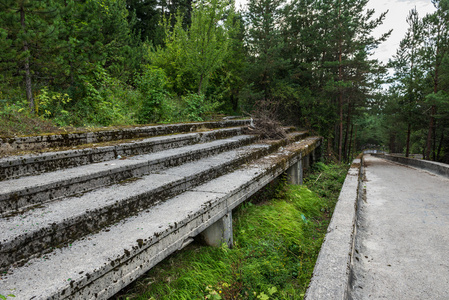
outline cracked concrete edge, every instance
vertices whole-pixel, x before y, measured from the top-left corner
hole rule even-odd
[[[372,154],[373,156],[385,159],[402,164],[425,170],[433,173],[439,175],[449,178],[449,165],[432,161],[425,160],[419,159],[402,157],[388,154]]]
[[[70,145],[72,146],[76,145],[93,143],[141,137],[146,137],[186,132],[192,132],[204,128],[208,129],[244,126],[250,123],[250,119],[241,119],[239,120],[228,120],[213,122],[205,122],[187,123],[160,125],[146,126],[120,129],[92,131],[93,132],[81,132],[58,134],[42,135],[22,137],[0,137],[0,155],[6,155],[12,151],[21,150],[32,150]]]
[[[323,243],[314,269],[312,278],[304,298],[308,300],[351,299],[350,295],[351,269],[354,246],[354,238],[356,233],[357,211],[358,204],[363,198],[364,192],[363,179],[364,175],[363,164],[363,156],[354,160],[349,170],[343,186]]]
[[[194,133],[181,134],[173,136],[153,137],[144,140],[127,142],[122,144],[107,146],[102,146],[83,149],[65,150],[61,151],[38,153],[34,153],[23,155],[0,158],[0,180],[5,180],[17,178],[27,175],[31,175],[93,163],[107,161],[116,159],[118,155],[123,156],[129,156],[140,155],[148,153],[157,152],[168,149],[176,148],[197,143],[202,143],[223,138],[229,138],[242,133],[242,127],[235,127],[215,130],[203,133],[202,132]]]

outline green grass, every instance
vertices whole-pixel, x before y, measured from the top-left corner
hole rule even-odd
[[[183,250],[176,253],[156,266],[135,283],[114,298],[119,299],[298,299],[302,299],[309,283],[313,270],[330,218],[347,171],[347,166],[317,164],[316,168],[309,174],[304,186],[296,186],[281,184],[259,193],[235,211],[233,220],[234,232],[234,246],[231,250],[225,246],[214,248],[195,243]]]
[[[9,107],[0,107],[0,137],[8,137],[24,135],[29,135],[38,134],[44,132],[52,132],[59,131],[59,128],[53,124],[50,120],[45,120],[39,117],[33,116],[31,114],[23,112],[18,112],[16,108],[7,106]]]

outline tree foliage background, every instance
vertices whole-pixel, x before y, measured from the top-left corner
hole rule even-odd
[[[414,9],[407,20],[410,28],[388,67],[369,57],[376,47],[388,37],[389,31],[377,38],[372,37],[372,31],[383,22],[386,13],[367,9],[367,0],[250,0],[244,10],[238,11],[231,0],[0,0],[0,116],[6,119],[18,114],[34,115],[60,126],[90,126],[203,120],[215,114],[231,114],[248,115],[261,103],[276,113],[281,122],[309,129],[325,137],[328,158],[340,161],[350,160],[354,153],[365,147],[385,147],[394,152],[420,153],[433,160],[449,161],[449,101],[447,95],[448,81],[448,0],[434,0],[436,13],[422,17]],[[387,67],[395,70],[387,91],[380,87],[387,82]]]

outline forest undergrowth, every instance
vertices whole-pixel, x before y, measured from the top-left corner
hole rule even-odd
[[[233,248],[229,249],[226,245],[217,248],[206,246],[198,240],[167,258],[123,291],[115,296],[115,300],[140,299],[275,299],[302,299],[310,281],[315,263],[348,169],[348,165],[329,165],[319,162],[308,173],[303,186],[289,185],[283,180],[269,185],[235,210],[233,218],[234,242]]]

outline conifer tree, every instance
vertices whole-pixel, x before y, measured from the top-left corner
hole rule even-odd
[[[395,74],[396,86],[403,98],[401,109],[401,114],[407,125],[406,144],[406,157],[409,157],[410,149],[410,143],[413,121],[416,120],[417,110],[421,99],[420,82],[423,75],[422,71],[421,60],[419,56],[422,48],[423,36],[423,25],[416,8],[411,10],[407,18],[407,22],[409,27],[404,38],[401,42],[396,54],[390,64],[395,68]]]
[[[24,83],[26,95],[30,111],[35,112],[35,107],[33,89],[33,82],[34,78],[37,74],[39,68],[44,69],[54,59],[45,54],[53,47],[56,47],[57,28],[53,24],[57,11],[52,1],[34,0],[22,0],[18,1],[12,0],[2,0],[0,3],[0,19],[2,26],[0,33],[2,37],[1,48],[0,68],[2,72],[11,79],[18,76],[22,78]]]
[[[250,0],[248,4],[248,11],[246,17],[248,23],[246,27],[247,29],[245,40],[248,50],[248,61],[246,73],[249,81],[253,86],[253,90],[260,93],[260,99],[267,100],[276,96],[276,84],[282,77],[282,71],[288,67],[289,61],[282,56],[283,51],[285,46],[282,35],[282,21],[284,17],[282,7],[285,3],[285,0]]]
[[[443,103],[449,101],[449,98],[445,96],[443,91],[448,88],[441,86],[442,74],[443,65],[446,61],[449,51],[449,0],[433,0],[432,2],[437,10],[432,14],[426,16],[423,20],[426,31],[426,37],[423,56],[428,72],[428,76],[431,81],[431,92],[428,93],[427,99],[430,105],[430,111],[425,157],[427,159],[431,159],[431,153],[433,148],[434,158],[435,160],[435,139],[436,121],[435,117],[437,113],[438,102]],[[434,142],[432,147],[432,142]]]

